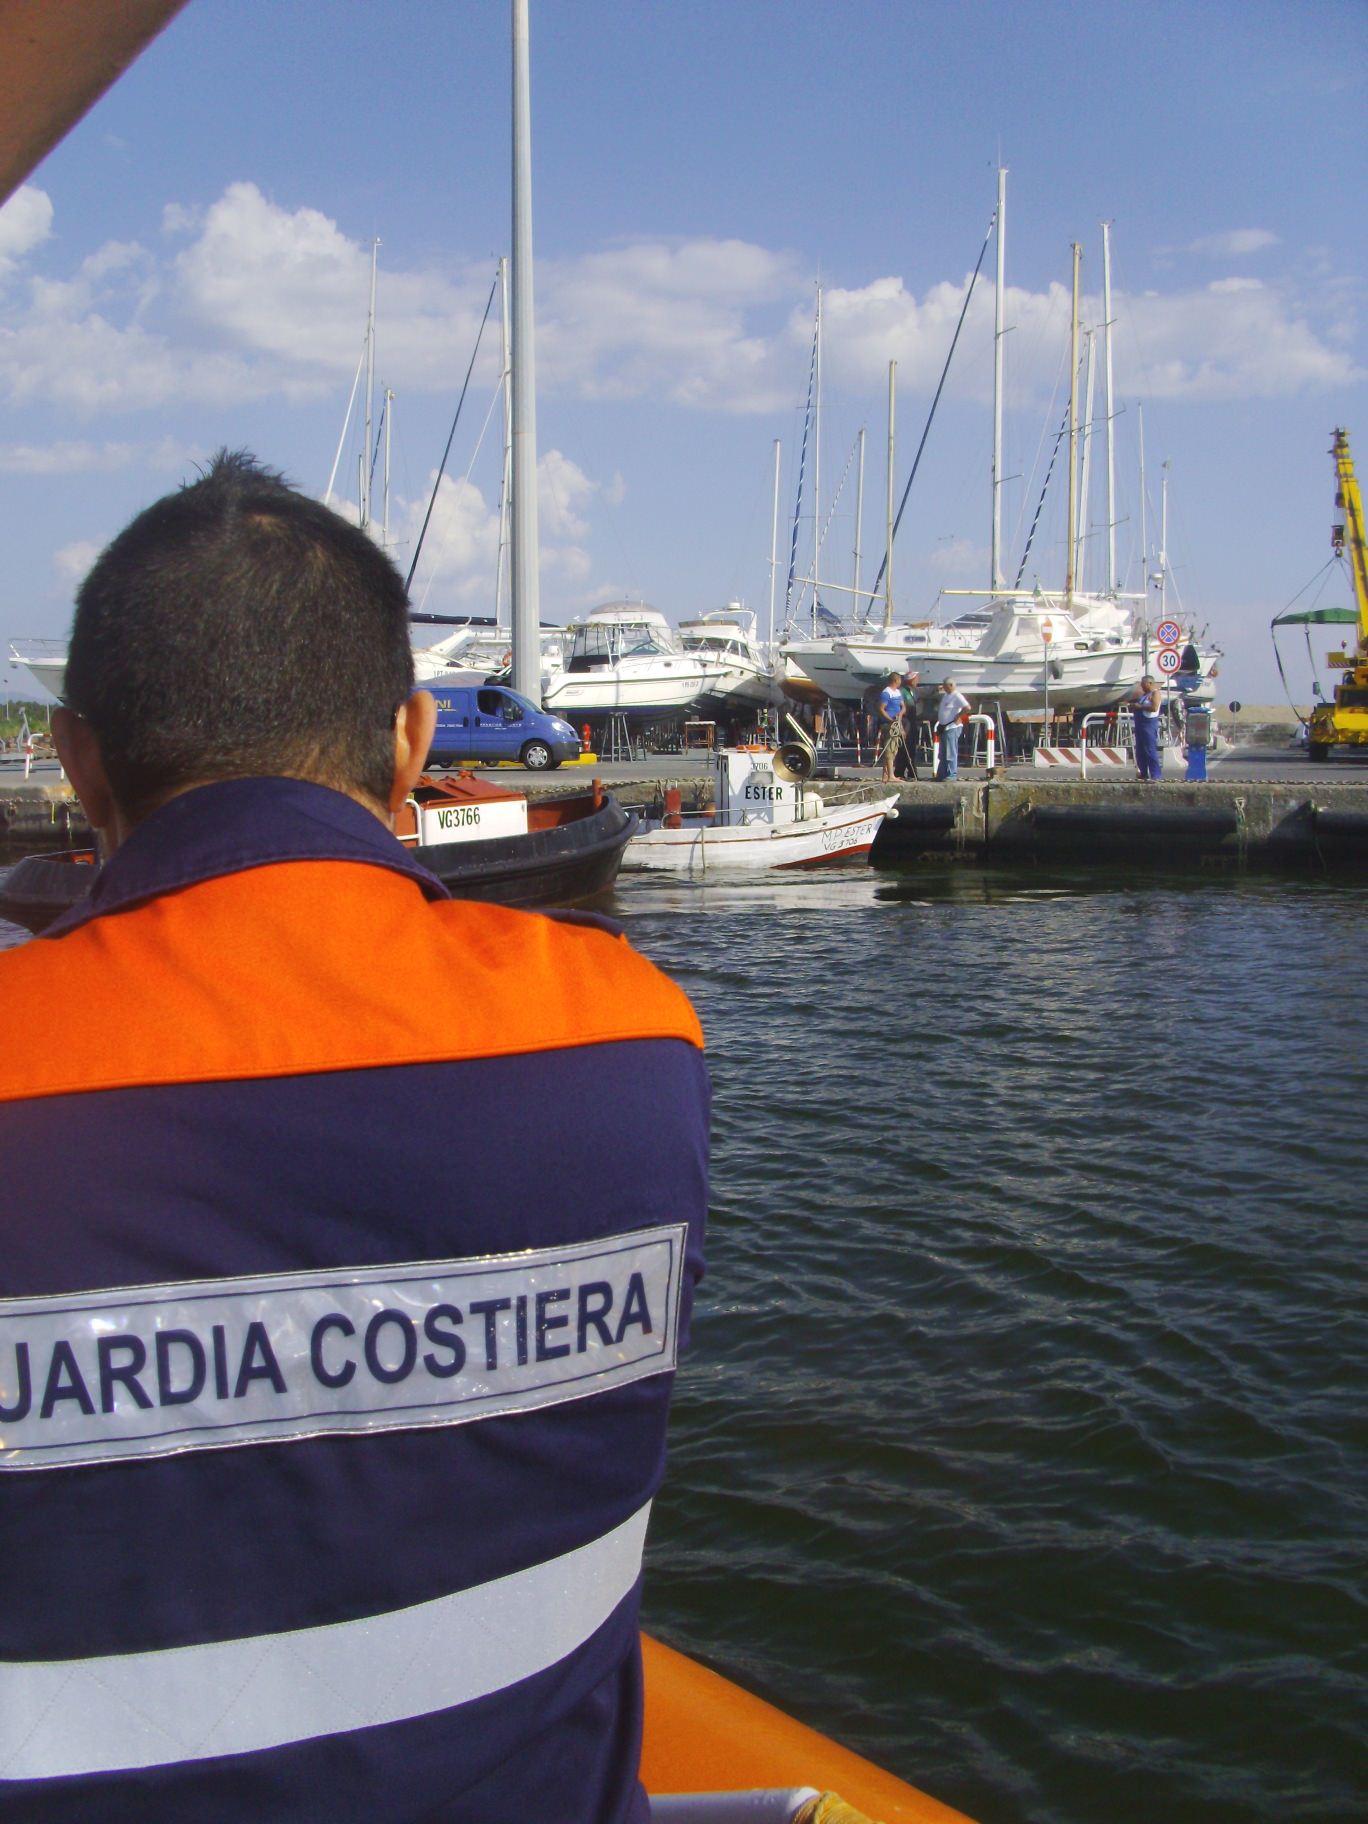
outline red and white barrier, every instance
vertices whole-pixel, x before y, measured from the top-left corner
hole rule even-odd
[[[1037,746],[1033,760],[1037,767],[1069,768],[1076,767],[1085,772],[1088,765],[1096,764],[1106,767],[1126,767],[1135,764],[1125,748],[1109,747],[1062,748]]]

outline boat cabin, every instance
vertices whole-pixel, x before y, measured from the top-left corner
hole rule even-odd
[[[1060,658],[1078,653],[1097,652],[1126,643],[1122,627],[1099,624],[1096,616],[1090,611],[1086,628],[1061,606],[1032,596],[999,601],[994,607],[976,651],[981,655],[1008,654],[1014,657],[1049,647],[1052,657]]]
[[[681,650],[663,614],[639,604],[622,604],[593,611],[585,620],[569,626],[565,670],[571,673],[582,673],[616,666],[623,658],[675,657]]]

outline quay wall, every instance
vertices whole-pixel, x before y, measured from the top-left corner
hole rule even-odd
[[[1249,783],[1126,783],[1049,778],[1039,779],[991,779],[905,785],[900,793],[898,818],[884,824],[872,858],[892,862],[955,859],[989,865],[1057,861],[1145,867],[1368,867],[1368,792],[1357,784]]]
[[[883,825],[872,855],[876,865],[955,862],[983,865],[1060,861],[1153,867],[1368,869],[1368,788],[1358,782],[1126,782],[1045,775],[1021,777],[966,776],[955,782],[902,782],[898,816]],[[0,864],[25,855],[87,845],[91,839],[87,822],[67,787],[34,781],[0,786]],[[671,775],[667,763],[650,775],[609,779],[609,787],[628,808],[658,811],[667,787],[680,788],[685,812],[701,810],[711,797],[711,782],[696,771]],[[878,794],[880,786],[865,777],[813,781],[827,807]],[[553,779],[519,780],[531,796],[582,790],[589,780],[563,773]]]

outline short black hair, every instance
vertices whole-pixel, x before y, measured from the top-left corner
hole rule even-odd
[[[308,779],[387,802],[393,776],[395,714],[414,684],[407,595],[396,567],[367,534],[244,453],[222,450],[198,478],[146,508],[106,547],[79,590],[66,670],[65,701],[91,725],[118,805],[135,821],[180,789],[210,780],[275,774]]]

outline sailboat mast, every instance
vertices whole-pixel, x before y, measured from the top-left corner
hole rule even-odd
[[[865,456],[865,428],[861,427],[858,434],[858,457],[852,589],[852,614],[862,621],[866,618],[860,613],[860,582]]]
[[[1103,282],[1104,404],[1106,431],[1107,558],[1106,593],[1119,593],[1120,583],[1116,568],[1116,528],[1114,462],[1114,420],[1110,244],[1110,223],[1103,223]]]
[[[814,441],[813,498],[813,555],[812,572],[813,594],[812,631],[815,638],[818,630],[819,570],[821,531],[820,452],[822,367],[822,292],[819,284],[816,295],[816,307],[814,353]]]
[[[376,281],[379,241],[376,237],[372,245],[366,344],[366,385],[364,454],[361,470],[359,510],[359,522],[362,530],[368,529],[371,516],[370,479],[374,394],[374,360]]]
[[[1074,568],[1077,510],[1078,357],[1079,282],[1081,251],[1079,243],[1072,243],[1072,295],[1070,357],[1070,387],[1068,461],[1067,559],[1065,589],[1067,611],[1072,612],[1072,600],[1075,584]]]
[[[774,439],[774,467],[770,577],[768,643],[768,656],[770,663],[774,663],[775,619],[775,600],[777,580],[777,553],[781,451],[780,439]]]
[[[894,508],[894,483],[895,463],[894,428],[896,360],[889,360],[887,480],[886,489],[886,541],[884,630],[891,628],[893,615],[892,574],[893,568]]]
[[[390,544],[389,519],[393,404],[395,396],[393,390],[387,388],[384,393],[385,405],[384,415],[385,433],[384,447],[382,548],[388,552]]]
[[[1142,620],[1141,625],[1142,667],[1148,673],[1149,655],[1148,605],[1149,569],[1147,546],[1146,498],[1146,479],[1143,422],[1143,404],[1137,404],[1140,499]]]
[[[1096,341],[1095,332],[1089,331],[1087,335],[1087,374],[1083,415],[1082,468],[1075,564],[1076,581],[1081,585],[1084,579],[1087,530],[1089,522],[1090,464],[1093,430],[1093,417]]]
[[[1162,464],[1161,491],[1161,520],[1159,562],[1159,612],[1161,620],[1166,618],[1167,547],[1168,492],[1170,460],[1166,458]]]
[[[540,703],[541,690],[539,638],[539,550],[537,508],[536,389],[533,302],[529,40],[528,0],[512,0],[513,48],[513,225],[511,340],[512,411],[511,416],[511,560],[513,688]]]
[[[505,256],[499,260],[499,281],[501,297],[502,334],[501,347],[502,353],[501,382],[503,413],[503,459],[500,491],[498,552],[496,561],[495,614],[496,627],[502,627],[503,589],[509,534],[509,508],[511,488],[511,408],[510,381],[510,340],[508,262]]]
[[[992,463],[991,586],[994,594],[1003,587],[1001,560],[1001,499],[1002,475],[1004,312],[1005,288],[1005,210],[1006,168],[999,168],[996,219],[996,251],[993,448]]]

